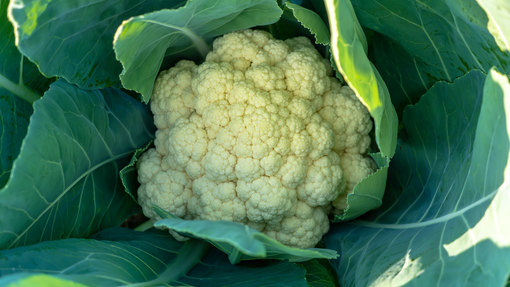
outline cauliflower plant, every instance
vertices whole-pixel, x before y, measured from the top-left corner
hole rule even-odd
[[[266,31],[244,30],[227,34],[215,40],[213,46],[204,63],[197,65],[190,61],[182,60],[172,68],[161,73],[155,83],[151,106],[157,128],[155,146],[142,155],[137,164],[141,186],[138,191],[138,199],[145,215],[155,221],[160,219],[150,206],[154,204],[184,219],[225,220],[243,223],[291,247],[312,248],[329,229],[328,213],[342,213],[346,205],[346,197],[358,182],[376,170],[375,163],[365,155],[370,144],[371,119],[368,112],[349,87],[343,86],[332,75],[331,66],[318,52],[307,38],[299,37],[283,41],[274,39]]]

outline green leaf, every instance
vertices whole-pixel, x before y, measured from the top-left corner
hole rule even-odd
[[[295,26],[296,26],[294,22],[300,23],[302,27],[306,28],[314,36],[316,44],[321,44],[327,47],[325,52],[323,53],[326,58],[329,57],[331,66],[335,72],[335,77],[339,79],[342,84],[345,82],[339,72],[332,55],[330,47],[330,33],[328,27],[319,15],[313,11],[286,1],[286,7],[289,9],[285,9],[282,19],[276,24],[279,29],[277,37],[284,39],[303,36]],[[292,10],[293,17],[287,14],[288,10]],[[323,3],[319,5],[324,9],[324,14],[326,11]],[[287,34],[283,37],[282,37],[284,33]],[[316,47],[321,51],[320,47]]]
[[[354,91],[359,99],[368,109],[375,122],[375,134],[376,141],[383,156],[392,157],[395,151],[398,125],[398,119],[394,108],[392,104],[388,90],[377,70],[368,59],[367,54],[367,44],[365,36],[357,19],[351,4],[350,0],[326,0],[325,3],[330,21],[332,52],[336,64],[345,81]]]
[[[497,44],[502,51],[510,52],[510,27],[508,24],[510,17],[510,4],[508,1],[500,0],[485,1],[477,0],[477,2],[480,6],[487,14],[488,21],[487,26],[489,32],[493,35],[495,39]]]
[[[349,24],[343,23],[338,23],[339,27],[331,29],[338,31],[335,42],[339,45],[332,45],[333,55],[335,59],[340,59],[340,66],[336,65],[340,68],[342,75],[349,72],[354,81],[346,81],[352,89],[356,91],[356,87],[361,91],[368,88],[374,93],[374,97],[379,97],[376,92],[385,92],[379,96],[384,100],[385,105],[374,109],[382,112],[381,116],[388,115],[392,115],[388,118],[377,118],[375,113],[368,107],[376,123],[376,140],[382,152],[371,155],[379,167],[375,173],[364,179],[356,185],[352,193],[348,195],[347,200],[348,205],[343,214],[334,216],[333,222],[339,222],[351,220],[360,216],[371,210],[379,207],[382,203],[386,183],[389,160],[388,156],[392,156],[394,151],[395,147],[389,147],[394,144],[386,145],[386,150],[383,149],[379,140],[382,136],[380,133],[385,133],[384,139],[391,140],[396,136],[396,127],[393,127],[397,121],[394,114],[394,109],[389,99],[389,95],[384,83],[366,56],[366,52],[361,51],[361,49],[366,50],[366,40],[352,10],[346,15],[330,15],[330,17],[337,17],[337,19],[343,19],[347,16],[353,22]],[[330,12],[333,9],[348,9],[350,4],[342,0],[337,3],[331,3],[325,2]],[[388,121],[395,122],[388,126],[390,130],[378,129],[378,122],[384,126]],[[369,68],[362,78],[360,72],[356,69],[362,69],[363,65],[359,63],[365,63],[365,68],[369,65]],[[362,58],[358,61],[354,55],[358,55]],[[335,13],[339,12],[335,10],[328,13]],[[362,102],[366,105],[366,101],[362,98]],[[345,13],[347,10],[342,10],[341,13]],[[361,94],[367,95],[370,93],[362,93]],[[353,40],[355,44],[351,46]],[[374,81],[374,77],[379,80]],[[386,108],[390,111],[385,112]],[[371,102],[381,100],[377,99]]]
[[[279,20],[275,23],[268,26],[268,32],[270,32],[274,38],[284,40],[300,36],[304,36],[312,40],[314,37],[310,30],[303,26],[303,24],[297,20],[292,10],[285,6],[284,7],[283,12]]]
[[[126,193],[128,193],[135,202],[137,202],[137,191],[141,184],[138,181],[138,175],[136,167],[136,163],[141,155],[143,153],[153,146],[153,141],[151,141],[144,147],[140,148],[136,150],[130,161],[120,172],[120,177],[123,185],[125,189]]]
[[[338,286],[336,283],[336,278],[330,272],[326,266],[321,264],[318,260],[314,259],[304,262],[298,263],[298,267],[299,266],[306,269],[306,278],[309,286],[314,287],[334,287]],[[323,263],[329,265],[328,260]],[[330,270],[332,266],[328,266]]]
[[[27,134],[21,147],[20,155],[14,163],[10,180],[0,192],[0,248],[3,249],[32,244],[42,241],[73,237],[86,237],[102,229],[118,225],[130,215],[136,213],[140,209],[125,192],[119,177],[119,170],[127,164],[135,150],[144,146],[153,138],[154,128],[151,115],[146,107],[119,90],[111,89],[84,91],[62,80],[53,83],[42,99],[36,101]]]
[[[329,29],[318,14],[310,10],[289,2],[286,2],[286,6],[291,9],[295,18],[315,36],[316,43],[324,45],[330,45],[330,40]]]
[[[82,284],[50,276],[43,274],[19,273],[13,275],[7,276],[0,279],[1,286],[10,287],[30,287],[34,286],[43,287],[88,287]]]
[[[324,1],[320,0],[311,0],[308,2],[310,2],[312,6],[314,11],[322,18],[323,22],[328,23],[328,17],[327,12]]]
[[[184,4],[185,0],[170,1],[160,0],[126,0],[122,1],[108,0],[75,0],[71,1],[63,0],[13,0],[10,6],[10,20],[14,24],[18,49],[32,61],[37,64],[44,75],[61,77],[74,84],[85,89],[92,89],[112,86],[120,87],[119,76],[123,67],[115,58],[112,43],[117,27],[128,18],[155,10],[178,7]]]
[[[176,217],[157,206],[153,205],[153,208],[159,216],[163,218],[155,223],[154,226],[168,228],[188,237],[202,239],[210,243],[227,254],[231,263],[235,264],[243,260],[262,259],[260,258],[287,260],[291,262],[299,262],[317,258],[324,258],[329,259],[337,257],[337,253],[332,250],[317,248],[301,249],[288,247],[258,231],[239,223],[227,221],[185,220]]]
[[[40,75],[35,65],[23,58],[16,48],[14,38],[13,28],[6,18],[8,1],[0,1],[0,136],[0,189],[8,182],[14,159],[18,156],[22,140],[26,134],[30,116],[33,112],[31,103],[39,98],[53,80]]]
[[[333,263],[342,286],[476,286],[504,286],[510,271],[510,226],[504,222],[510,218],[509,159],[510,84],[507,77],[492,70],[487,77],[479,71],[473,71],[449,84],[444,82],[437,83],[423,96],[418,104],[405,109],[403,123],[405,127],[401,134],[398,151],[390,165],[387,191],[381,208],[367,215],[363,219],[334,226],[325,238],[326,247],[338,250],[342,256]]]
[[[348,205],[343,214],[334,216],[333,222],[341,222],[351,220],[360,216],[371,210],[380,207],[383,201],[388,173],[388,169],[390,160],[379,153],[371,154],[378,167],[378,170],[364,179],[355,186],[352,193],[347,196],[347,203]]]
[[[399,122],[402,122],[403,113],[406,106],[415,104],[437,79],[428,77],[433,74],[437,67],[427,65],[415,58],[399,44],[387,37],[378,33],[374,33],[371,39],[372,44],[372,48],[369,54],[371,60],[377,68],[387,86],[391,96],[392,102],[399,118]]]
[[[122,286],[130,284],[134,286],[149,286],[148,281],[157,280],[175,286],[279,286],[283,281],[290,286],[308,286],[305,279],[305,271],[293,263],[282,261],[266,261],[258,262],[258,266],[248,264],[232,265],[228,262],[226,255],[213,248],[203,248],[207,243],[196,240],[191,240],[184,243],[176,241],[166,231],[150,230],[142,233],[123,228],[112,228],[103,231],[89,239],[69,239],[47,242],[0,252],[0,274],[0,285],[5,286],[4,282],[13,276],[23,277],[41,273],[51,275],[55,280],[59,279],[68,280],[90,286]],[[178,268],[189,269],[185,276],[179,272]],[[179,262],[181,266],[174,266]],[[173,269],[166,268],[173,265]],[[169,270],[174,272],[164,272]]]
[[[282,12],[275,0],[219,0],[215,1],[203,0],[191,0],[182,8],[171,10],[162,10],[132,18],[124,22],[118,29],[114,41],[115,52],[124,69],[120,77],[125,88],[134,90],[142,94],[145,102],[149,101],[152,91],[153,85],[164,57],[171,60],[174,64],[180,59],[200,60],[200,56],[205,57],[209,49],[209,44],[214,37],[238,30],[274,23],[279,19]]]
[[[384,35],[387,40],[382,42],[378,41],[373,42],[376,57],[374,61],[389,89],[393,101],[401,114],[403,108],[399,103],[408,102],[413,105],[423,93],[423,89],[427,90],[436,82],[442,80],[450,82],[474,69],[479,69],[486,73],[494,66],[504,73],[510,73],[510,54],[506,46],[510,37],[508,33],[509,25],[503,19],[510,11],[507,1],[495,0],[488,1],[440,0],[423,1],[409,0],[400,1],[390,0],[352,0],[355,11],[362,26]],[[386,44],[389,40],[391,47]]]
[[[313,36],[316,44],[320,44],[326,47],[316,46],[316,47],[323,56],[330,59],[330,63],[335,73],[335,77],[339,79],[342,84],[345,83],[337,68],[331,53],[330,44],[330,32],[322,17],[315,12],[302,6],[299,6],[289,2],[286,2],[286,8],[283,13],[281,19],[275,24],[270,26],[270,31],[277,39],[286,39],[301,36],[305,36],[311,39]],[[317,6],[327,22],[327,15],[323,2],[314,1],[313,6]]]

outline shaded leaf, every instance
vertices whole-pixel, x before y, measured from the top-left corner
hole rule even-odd
[[[117,58],[122,64],[124,69],[120,77],[125,88],[134,90],[142,94],[145,102],[149,101],[154,83],[164,57],[173,59],[173,64],[182,59],[197,60],[206,55],[209,50],[209,44],[214,37],[238,30],[274,23],[279,19],[282,12],[274,0],[219,0],[215,1],[203,0],[191,0],[185,6],[178,9],[158,11],[129,19],[118,28],[114,41],[114,47]]]
[[[263,259],[278,259],[283,260],[287,259],[291,262],[299,262],[309,260],[315,258],[324,258],[328,259],[337,257],[336,251],[319,248],[313,248],[301,249],[288,247],[260,232],[239,223],[227,221],[185,220],[179,218],[165,211],[157,206],[153,205],[153,208],[159,216],[163,218],[154,224],[155,227],[163,227],[168,228],[188,237],[202,239],[210,243],[227,254],[231,263],[234,264],[244,260]]]
[[[294,17],[305,27],[310,30],[310,32],[315,36],[316,44],[329,45],[330,41],[329,29],[316,12],[315,12],[292,3],[287,2],[286,6],[293,11]]]
[[[155,128],[150,113],[146,107],[119,90],[111,89],[84,91],[60,79],[51,85],[50,90],[34,104],[34,113],[31,118],[28,133],[21,147],[20,155],[14,163],[10,180],[0,192],[0,248],[4,249],[36,243],[42,241],[73,237],[86,237],[102,229],[118,225],[130,215],[138,212],[140,209],[125,192],[119,177],[119,170],[127,164],[135,150],[144,146],[152,139]]]
[[[405,106],[415,104],[436,80],[430,80],[427,76],[434,72],[436,68],[425,64],[421,61],[413,57],[399,44],[389,38],[378,33],[374,33],[371,39],[372,43],[372,48],[369,55],[375,66],[376,66],[387,86],[391,96],[392,102],[398,115],[400,123],[402,120],[403,114]]]
[[[436,82],[442,80],[450,82],[474,69],[479,69],[486,73],[494,66],[504,73],[510,73],[510,55],[507,49],[500,49],[508,44],[508,23],[502,21],[509,12],[507,1],[493,0],[489,1],[439,0],[424,1],[410,0],[401,1],[389,0],[352,0],[354,9],[362,26],[375,31],[385,36],[386,40],[373,42],[376,53],[374,63],[388,86],[393,101],[401,114],[403,108],[400,103],[408,102],[415,103],[423,93],[423,89],[427,90]],[[499,23],[502,30],[497,29],[490,23]],[[488,5],[485,12],[480,5]],[[391,42],[391,47],[384,43]],[[487,12],[495,12],[488,16]]]
[[[0,144],[0,188],[6,184],[9,178],[13,162],[18,155],[21,143],[26,134],[30,115],[34,112],[31,103],[39,98],[53,80],[54,79],[48,79],[40,75],[36,66],[27,60],[23,60],[22,56],[18,51],[15,45],[13,27],[6,17],[8,1],[0,1],[0,133],[1,137]]]
[[[388,168],[390,162],[388,158],[383,156],[379,153],[371,154],[372,159],[377,163],[378,170],[364,179],[355,186],[352,193],[347,196],[347,206],[343,214],[334,216],[333,222],[341,222],[351,220],[360,216],[371,210],[380,207],[383,201],[388,173]]]
[[[321,264],[318,260],[314,259],[304,262],[298,263],[298,265],[306,269],[306,278],[309,286],[314,287],[333,287],[340,286],[336,282],[336,278],[330,273],[326,266]],[[324,264],[329,264],[326,260]],[[331,269],[331,266],[328,267]]]
[[[403,285],[424,286],[503,286],[508,278],[510,267],[510,226],[504,223],[510,216],[510,211],[507,207],[510,197],[508,166],[510,142],[508,133],[510,109],[510,84],[507,78],[492,70],[487,77],[479,71],[473,71],[449,84],[444,82],[437,83],[423,96],[418,104],[406,108],[403,122],[405,129],[400,138],[398,151],[389,169],[389,183],[381,208],[358,220],[334,226],[325,238],[326,247],[338,250],[342,256],[333,262],[342,286],[399,286]],[[357,274],[367,274],[361,277]]]
[[[123,21],[133,16],[165,8],[174,8],[184,5],[185,0],[170,1],[158,0],[98,0],[75,0],[71,1],[61,0],[15,0],[10,7],[11,19],[16,29],[17,45],[21,52],[40,67],[42,73],[48,76],[58,76],[85,89],[92,89],[106,87],[121,87],[119,78],[122,68],[121,64],[115,59],[112,42],[117,28]]]
[[[135,202],[137,202],[137,191],[140,185],[138,179],[138,175],[136,167],[136,163],[141,155],[143,153],[153,146],[153,141],[151,141],[144,147],[140,148],[136,150],[130,161],[120,172],[120,176],[121,180],[126,192],[130,195]]]
[[[292,263],[282,261],[260,262],[257,267],[248,264],[232,265],[228,262],[226,255],[213,248],[205,249],[200,246],[208,243],[192,240],[185,243],[176,241],[168,232],[153,229],[142,233],[123,228],[110,228],[95,235],[90,239],[69,239],[47,242],[0,252],[0,257],[9,260],[0,260],[1,285],[12,276],[23,277],[41,273],[51,275],[55,280],[60,279],[68,280],[91,286],[118,286],[146,282],[156,279],[166,279],[162,281],[175,286],[277,286],[283,282],[292,286],[307,286],[304,270]],[[184,269],[190,269],[185,276],[176,268],[167,270],[167,267],[179,262],[180,258],[185,259],[181,261]],[[195,252],[201,248],[201,252]]]

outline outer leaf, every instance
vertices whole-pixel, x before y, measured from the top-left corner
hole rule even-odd
[[[163,272],[167,266],[177,262],[179,257],[189,259],[182,262],[184,265],[189,264],[192,269],[184,276],[173,277],[169,276],[165,282],[173,286],[277,286],[283,281],[290,286],[308,286],[304,278],[305,274],[304,270],[292,263],[286,262],[261,262],[259,267],[232,265],[228,262],[226,255],[215,249],[210,249],[202,259],[203,253],[197,254],[199,258],[190,258],[194,251],[192,246],[198,246],[196,241],[190,241],[184,244],[173,239],[167,232],[154,230],[150,230],[142,233],[122,228],[112,228],[101,232],[90,239],[70,239],[40,243],[35,245],[23,247],[1,252],[1,257],[9,260],[0,260],[0,271],[2,275],[15,274],[21,270],[26,273],[17,276],[33,272],[49,274],[55,277],[92,286],[118,286],[137,283],[143,283],[137,286],[144,286],[143,282],[158,278]],[[4,285],[2,281],[11,277],[7,276],[0,279],[0,284]],[[199,261],[191,264],[195,259]]]
[[[298,265],[306,269],[306,278],[309,286],[314,287],[335,287],[339,285],[336,284],[336,279],[330,273],[326,267],[317,260],[313,259],[302,263],[298,263]],[[329,265],[328,261],[324,262]],[[331,266],[330,267],[331,270]]]
[[[503,51],[510,52],[510,27],[508,23],[510,20],[510,4],[508,1],[500,0],[485,1],[477,0],[477,2],[483,10],[487,13],[487,17],[489,21],[487,24],[487,27],[489,31],[494,37],[499,47]]]
[[[136,150],[130,161],[120,172],[120,176],[121,180],[126,192],[130,195],[135,202],[137,202],[137,191],[140,185],[138,180],[138,176],[136,167],[136,163],[141,154],[148,150],[153,144],[153,140],[146,145],[146,146]]]
[[[321,44],[325,46],[325,57],[329,57],[331,65],[336,74],[335,76],[339,79],[341,83],[345,83],[339,72],[331,53],[330,44],[330,33],[328,27],[319,15],[313,11],[286,1],[286,7],[289,8],[284,11],[282,18],[276,25],[278,29],[277,37],[283,39],[291,38],[301,36],[300,29],[296,29],[294,21],[300,23],[302,27],[306,28],[314,36],[316,44]],[[319,4],[317,1],[317,6],[324,9],[323,13],[326,13],[325,8],[323,3]],[[293,18],[288,13],[288,9],[292,10]],[[321,51],[320,47],[317,48]],[[272,31],[274,35],[274,31]]]
[[[284,40],[300,36],[304,36],[313,41],[314,36],[310,30],[310,29],[305,27],[296,17],[292,9],[289,9],[286,5],[283,9],[283,12],[279,20],[275,23],[268,26],[270,32],[274,38]],[[288,4],[290,2],[285,2]],[[315,47],[319,48],[320,51],[320,47]]]
[[[158,207],[153,205],[153,208],[162,219],[154,224],[155,227],[166,227],[186,236],[205,240],[224,252],[229,255],[229,259],[232,264],[236,264],[242,260],[248,260],[264,258],[271,259],[289,260],[291,262],[299,262],[309,260],[315,258],[324,258],[329,259],[337,257],[337,253],[332,250],[317,248],[301,249],[288,247],[269,237],[245,225],[236,222],[224,221],[186,220],[180,219]]]
[[[151,116],[146,107],[119,90],[111,89],[84,91],[61,80],[51,85],[50,89],[34,106],[35,111],[31,119],[28,133],[21,148],[20,155],[14,164],[9,182],[0,192],[0,249],[9,248],[37,243],[41,241],[72,237],[85,237],[102,229],[118,225],[130,215],[137,212],[139,208],[124,191],[119,176],[119,170],[128,163],[133,151],[146,145],[153,137],[154,128]]]
[[[22,55],[18,52],[14,43],[13,27],[6,18],[8,1],[0,1],[0,136],[0,188],[4,186],[8,180],[14,159],[18,156],[22,140],[26,134],[29,118],[33,111],[32,107],[29,102],[37,100],[48,87],[52,80],[44,77],[40,75],[35,65],[27,60],[23,61]]]
[[[88,287],[82,284],[42,274],[19,273],[17,274],[11,275],[0,279],[0,285],[8,287],[30,287],[34,286],[43,287]]]
[[[391,102],[389,93],[385,84],[377,70],[367,58],[367,45],[365,36],[354,13],[350,0],[326,0],[325,2],[330,22],[331,38],[331,49],[337,66],[344,79],[354,91],[358,97],[368,109],[375,122],[375,127],[376,141],[383,156],[392,157],[395,151],[397,134],[398,119],[394,108]]]
[[[382,198],[384,194],[384,189],[386,185],[387,171],[389,162],[388,158],[384,157],[378,152],[377,154],[372,155],[378,164],[379,170],[375,173],[362,181],[355,187],[353,193],[348,196],[348,206],[341,215],[335,215],[333,222],[338,222],[351,220],[366,213],[367,212],[380,206],[382,202]],[[313,34],[315,35],[316,43],[329,46],[329,30],[322,20],[319,15],[312,11],[297,5],[286,2],[287,7],[292,10],[296,19]],[[333,59],[332,65],[337,73],[337,77],[341,78]]]
[[[415,58],[399,44],[389,38],[378,33],[374,33],[371,39],[372,49],[369,54],[374,64],[380,73],[389,90],[393,104],[398,115],[400,123],[402,119],[405,106],[415,104],[437,79],[428,77],[438,69],[434,66],[425,65],[421,60]]]
[[[388,175],[389,160],[387,157],[383,157],[379,152],[371,155],[379,168],[376,172],[364,179],[355,186],[352,193],[347,196],[348,205],[343,214],[334,216],[333,222],[339,222],[351,220],[360,216],[371,210],[378,208],[382,204]]]
[[[305,27],[315,36],[316,43],[324,45],[330,45],[329,30],[318,14],[310,10],[292,3],[288,2],[287,1],[286,6],[292,10],[295,17]]]
[[[171,58],[173,63],[183,59],[198,60],[197,55],[204,56],[209,50],[208,43],[215,37],[226,33],[259,25],[271,24],[278,20],[282,12],[274,0],[191,0],[183,7],[173,10],[163,10],[132,18],[125,22],[118,28],[114,41],[115,54],[124,67],[121,76],[122,84],[128,89],[134,90],[142,94],[145,102],[149,101],[152,91],[153,85],[164,57]]]
[[[85,89],[92,89],[112,86],[120,87],[119,75],[122,68],[120,63],[115,59],[112,43],[116,29],[123,21],[131,17],[159,9],[180,7],[186,0],[169,1],[161,0],[75,0],[71,1],[63,0],[12,0],[10,7],[10,19],[15,26],[17,45],[21,52],[40,67],[42,73],[48,76],[58,76]]]
[[[387,40],[391,42],[391,48],[383,42],[374,41],[375,63],[389,89],[394,103],[410,102],[414,104],[423,93],[423,87],[428,90],[436,81],[443,80],[450,82],[473,69],[479,69],[487,73],[493,66],[506,73],[510,73],[510,55],[506,46],[508,42],[508,18],[504,18],[509,12],[508,2],[503,0],[480,1],[472,0],[434,0],[428,1],[406,0],[402,1],[388,0],[352,0],[354,9],[363,27],[376,31],[386,36]],[[401,115],[403,106],[397,106]],[[479,5],[486,8],[485,12]]]
[[[432,87],[417,105],[406,108],[404,115],[404,123],[407,136],[403,134],[399,149],[390,167],[389,183],[382,208],[370,214],[361,221],[353,221],[337,226],[325,237],[326,247],[338,250],[342,256],[334,264],[342,286],[504,286],[510,271],[510,225],[504,223],[510,216],[508,205],[510,198],[509,182],[510,84],[507,78],[492,70],[487,78],[479,71],[473,71],[449,84],[441,82]]]

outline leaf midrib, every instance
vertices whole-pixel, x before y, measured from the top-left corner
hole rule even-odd
[[[463,214],[481,204],[494,198],[499,190],[506,187],[502,186],[491,193],[471,204],[458,211],[436,218],[431,220],[413,223],[401,224],[385,224],[366,221],[362,220],[357,220],[348,223],[350,224],[371,228],[390,229],[408,229],[425,227],[439,223],[446,222],[454,218]]]
[[[181,32],[191,40],[194,44],[201,55],[205,58],[205,57],[209,51],[209,47],[203,38],[194,33],[192,30],[187,27],[181,27],[165,23],[152,20],[143,19],[140,21],[150,23],[177,30]]]
[[[8,249],[12,248],[32,227],[35,224],[39,221],[42,216],[48,212],[55,204],[59,202],[62,197],[72,188],[80,181],[86,176],[87,176],[100,167],[104,166],[104,165],[122,158],[125,157],[134,152],[134,150],[130,150],[130,151],[123,153],[108,159],[97,164],[84,173],[74,181],[66,188],[62,192],[55,200],[48,205],[46,209],[41,212],[38,217],[34,219],[30,225],[20,234],[16,238],[7,248]],[[4,190],[8,188],[9,182],[4,189]]]
[[[36,93],[31,90],[26,86],[22,84],[18,84],[11,81],[7,78],[4,75],[0,74],[0,88],[3,88],[2,87],[6,89],[15,95],[28,102],[32,104],[34,102],[40,98],[40,95]]]

